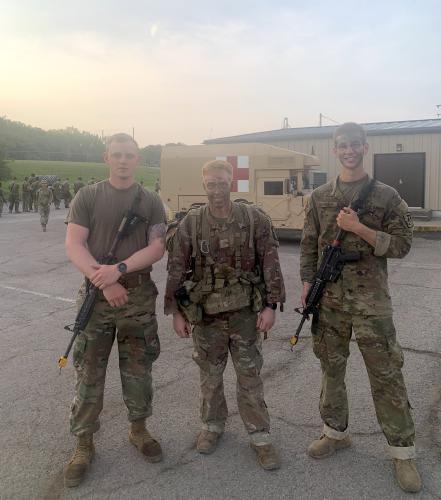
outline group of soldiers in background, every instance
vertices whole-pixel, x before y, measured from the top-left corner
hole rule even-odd
[[[23,213],[36,212],[40,213],[40,220],[43,232],[46,228],[48,222],[51,204],[54,204],[55,209],[60,209],[61,201],[64,200],[64,207],[69,208],[72,196],[69,178],[66,178],[63,183],[60,178],[56,176],[37,176],[32,173],[30,177],[25,177],[21,185],[15,176],[9,186],[9,196],[7,197],[0,181],[0,218],[2,215],[3,209],[3,205],[9,203],[9,213]],[[80,176],[73,184],[74,196],[85,184]],[[97,182],[93,176],[86,184],[94,184]],[[22,203],[22,209],[20,212],[20,199]]]

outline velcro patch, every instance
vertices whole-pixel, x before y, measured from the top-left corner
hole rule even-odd
[[[406,225],[409,229],[413,228],[414,225],[412,217],[410,213],[408,212],[405,214],[404,214],[403,218]]]

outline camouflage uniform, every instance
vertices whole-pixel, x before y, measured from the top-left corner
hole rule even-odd
[[[40,221],[42,226],[47,226],[50,210],[50,206],[53,200],[53,196],[52,191],[48,188],[46,189],[40,188],[37,193],[36,200],[36,206],[38,207],[38,211],[40,215]]]
[[[99,429],[99,415],[102,409],[105,378],[109,355],[116,337],[119,354],[119,364],[124,402],[128,410],[128,417],[131,422],[139,421],[151,415],[153,394],[152,381],[152,365],[159,355],[160,347],[155,309],[157,289],[150,277],[151,266],[143,270],[122,276],[119,281],[128,291],[128,303],[121,307],[111,307],[100,291],[91,318],[85,330],[79,334],[75,342],[73,357],[76,374],[76,386],[70,421],[71,432],[76,436],[89,435]],[[148,245],[148,233],[151,226],[165,223],[165,215],[162,203],[155,194],[145,192],[136,184],[126,190],[117,190],[110,185],[109,180],[82,188],[73,199],[67,221],[89,228],[88,248],[92,255],[98,260],[108,251],[124,215],[133,204],[137,192],[142,191],[141,201],[136,210],[147,222],[137,225],[130,235],[121,242],[116,251],[116,261],[120,262]],[[77,304],[79,308],[84,300],[85,290],[84,285],[79,292]]]
[[[312,327],[314,352],[320,361],[323,375],[320,402],[320,410],[324,426],[324,434],[331,438],[342,439],[348,434],[348,408],[346,389],[344,380],[349,349],[349,343],[353,330],[367,369],[378,420],[388,441],[392,458],[414,458],[414,425],[410,413],[407,393],[402,374],[403,354],[397,339],[392,317],[392,308],[387,279],[387,258],[403,258],[409,251],[412,239],[413,225],[407,205],[394,189],[376,180],[364,204],[364,208],[359,217],[361,222],[377,232],[375,249],[352,232],[346,233],[342,246],[344,251],[361,253],[360,261],[347,263],[338,282],[328,284],[321,302],[318,316],[313,319]],[[303,234],[301,243],[300,274],[303,282],[312,282],[319,263],[319,256],[326,244],[331,243],[338,229],[336,219],[340,209],[350,204],[350,200],[344,195],[339,181],[336,179],[314,190],[307,204]]]
[[[64,181],[61,188],[62,192],[62,195],[64,200],[64,204],[65,208],[69,208],[70,203],[72,199],[72,196],[70,190],[70,186],[68,180],[67,180],[65,181]]]
[[[74,187],[73,185],[74,191],[75,196],[76,194],[79,190],[80,189],[85,186],[84,182],[80,180],[78,180],[74,182]]]
[[[189,321],[195,325],[192,334],[194,346],[193,358],[200,368],[201,403],[200,414],[204,429],[222,434],[228,413],[223,388],[223,374],[230,350],[237,377],[237,398],[240,415],[253,443],[260,444],[269,442],[270,419],[264,399],[263,385],[260,373],[263,363],[261,334],[256,328],[257,312],[263,308],[263,301],[274,303],[285,301],[285,291],[277,252],[278,242],[274,235],[270,219],[256,208],[239,203],[233,203],[231,215],[226,220],[215,219],[209,212],[208,206],[192,210],[181,222],[169,244],[168,277],[165,298],[165,313],[170,314],[179,310],[174,294],[182,285],[189,270],[193,270],[192,280],[193,287],[189,294],[193,303],[199,303],[201,317]],[[248,285],[255,277],[256,287]]]
[[[52,187],[53,191],[53,200],[55,208],[56,209],[60,209],[61,197],[61,184],[59,180],[57,180],[53,183]]]
[[[99,415],[102,409],[105,378],[109,355],[116,336],[119,354],[119,364],[124,402],[128,409],[128,417],[131,422],[148,417],[152,414],[152,364],[159,356],[160,348],[155,311],[157,291],[155,284],[148,278],[143,284],[132,287],[127,286],[129,295],[129,303],[119,308],[111,307],[100,291],[92,317],[85,331],[78,336],[74,346],[73,361],[76,372],[75,398],[71,409],[70,426],[72,434],[79,436],[94,433],[99,429]],[[85,297],[85,285],[80,289],[77,304],[79,309]]]
[[[30,205],[34,205],[33,206],[34,208],[34,212],[38,212],[37,199],[37,193],[40,187],[40,182],[36,177],[32,178],[31,176],[32,182],[30,180],[31,190],[31,201]],[[32,210],[32,206],[31,207],[30,209]]]
[[[30,196],[30,187],[29,182],[26,177],[22,184],[22,208],[23,212],[29,212]]]
[[[18,182],[15,180],[10,184],[9,188],[10,192],[9,197],[9,211],[11,214],[14,208],[15,212],[15,213],[19,213],[19,200],[20,202],[19,193],[19,186]]]

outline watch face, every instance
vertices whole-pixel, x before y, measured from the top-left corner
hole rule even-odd
[[[120,263],[118,266],[118,270],[123,274],[127,272],[127,265],[124,263]]]

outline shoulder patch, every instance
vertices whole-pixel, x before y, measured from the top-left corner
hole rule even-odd
[[[414,227],[413,219],[410,213],[411,212],[406,212],[408,213],[404,214],[403,219],[407,227],[410,229]]]

